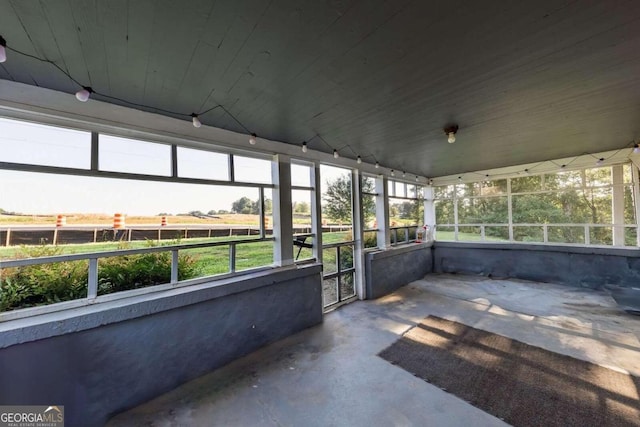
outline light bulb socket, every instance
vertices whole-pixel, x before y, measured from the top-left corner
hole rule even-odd
[[[6,41],[3,37],[3,36],[0,35],[0,46],[7,48],[6,47]]]

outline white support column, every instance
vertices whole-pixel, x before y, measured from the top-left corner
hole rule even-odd
[[[377,237],[377,244],[380,249],[386,249],[391,247],[389,224],[388,184],[388,179],[384,176],[378,176],[375,180],[376,194],[377,192],[376,201],[376,207]]]
[[[513,207],[512,205],[513,203],[511,185],[511,178],[507,178],[507,189],[508,211],[508,226],[509,242],[514,240],[513,217]]]
[[[311,201],[311,211],[312,229],[314,234],[313,251],[313,255],[319,263],[323,263],[323,251],[322,247],[323,241],[322,236],[323,232],[322,227],[322,209],[321,204],[322,200],[321,189],[321,184],[320,165],[316,162],[311,169],[311,181],[310,181],[314,188]]]
[[[352,172],[352,218],[354,246],[353,260],[355,271],[354,281],[356,293],[359,299],[366,299],[366,292],[364,272],[364,236],[362,192],[362,176],[356,168]]]
[[[274,250],[274,263],[280,266],[291,265],[294,263],[293,254],[293,227],[292,208],[291,185],[291,161],[289,156],[283,155],[275,155],[272,164],[272,180],[274,185],[273,194],[273,235],[275,239]]]
[[[425,236],[425,239],[430,238],[435,240],[435,228],[436,218],[435,214],[434,191],[432,185],[427,185],[423,187],[424,207],[424,222],[429,228],[430,232],[430,236]]]
[[[636,232],[637,240],[637,246],[640,246],[640,179],[639,181],[640,176],[638,168],[635,163],[631,164],[633,187],[633,195],[635,211]]]
[[[612,204],[613,234],[613,246],[625,246],[625,230],[624,226],[625,222],[624,213],[624,176],[623,165],[612,166],[612,181],[613,185]]]
[[[457,190],[459,184],[458,184],[454,186],[453,198],[454,216],[454,241],[458,241],[459,230],[458,209],[458,200],[457,196],[458,192]]]

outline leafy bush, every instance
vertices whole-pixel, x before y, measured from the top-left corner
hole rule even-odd
[[[0,312],[84,298],[87,296],[88,271],[88,261],[82,260],[36,265],[4,269],[0,270]],[[156,285],[170,282],[171,268],[171,252],[160,252],[105,258],[99,261],[98,291],[99,295]],[[197,260],[192,256],[181,254],[178,259],[178,280],[184,280],[198,276],[201,268],[197,266]],[[61,247],[49,246],[42,246],[33,248],[23,247],[16,258],[31,258],[60,255],[62,251]],[[122,245],[119,249],[126,249],[128,245]]]
[[[88,261],[72,261],[4,269],[0,271],[0,311],[43,305],[86,297],[86,292],[88,269]],[[23,248],[16,258],[30,258],[60,255],[62,251],[59,247],[45,246],[31,248]]]

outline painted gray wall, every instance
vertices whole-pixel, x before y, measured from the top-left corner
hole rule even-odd
[[[628,287],[638,287],[640,283],[640,252],[636,249],[602,248],[508,244],[436,242],[434,246],[434,258],[433,271],[439,273],[479,274],[484,276],[512,278],[569,285],[596,289],[606,284]]]
[[[323,321],[320,267],[316,266],[264,274],[255,279],[239,278],[240,288],[253,280],[249,289],[193,303],[80,331],[13,345],[0,349],[0,404],[52,404],[65,405],[67,426],[103,426],[110,416],[144,402],[255,350],[260,347]],[[120,304],[117,309],[135,313],[141,303],[126,305]],[[165,298],[170,300],[183,297],[194,299],[194,293],[182,293],[176,296],[175,292]],[[210,285],[205,291],[217,291],[221,286]],[[83,319],[70,319],[81,324]],[[147,308],[140,307],[143,314]],[[231,283],[222,286],[235,286]]]
[[[365,255],[365,270],[367,298],[372,299],[386,295],[411,282],[422,278],[432,271],[432,248],[425,244],[414,244],[405,246],[392,248],[384,251],[370,252]]]

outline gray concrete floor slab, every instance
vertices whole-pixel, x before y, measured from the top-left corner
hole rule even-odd
[[[502,421],[379,358],[377,354],[425,316],[435,315],[634,375],[640,376],[640,317],[627,314],[617,308],[612,298],[605,292],[549,284],[511,280],[494,280],[483,277],[433,274],[410,284],[387,296],[373,301],[358,301],[327,314],[324,323],[266,347],[114,418],[108,426],[255,426],[259,425],[304,426],[504,426]]]

